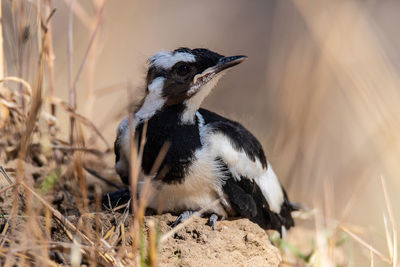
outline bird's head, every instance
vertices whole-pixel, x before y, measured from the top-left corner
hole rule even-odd
[[[211,91],[224,71],[244,61],[247,57],[242,55],[229,57],[226,57],[207,49],[198,49],[180,48],[173,51],[160,51],[149,59],[149,67],[146,78],[147,88],[147,94],[144,104],[145,111],[151,113],[156,109],[158,110],[164,107],[180,104],[184,104],[188,109],[197,110],[204,99]]]

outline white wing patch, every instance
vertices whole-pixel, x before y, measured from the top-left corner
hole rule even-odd
[[[270,166],[267,169],[262,167],[262,165],[258,158],[254,161],[250,159],[244,151],[235,149],[227,136],[221,133],[209,133],[210,127],[206,126],[201,129],[202,143],[206,144],[211,154],[215,157],[220,157],[228,166],[230,171],[235,179],[240,180],[243,176],[256,182],[262,192],[270,207],[271,211],[279,214],[284,198],[283,192],[280,184],[274,172]]]
[[[255,179],[254,179],[257,184],[262,192],[264,196],[267,200],[271,210],[279,214],[284,198],[283,192],[280,184],[277,177],[268,161],[268,166],[267,171],[261,176]]]
[[[183,52],[177,52],[161,51],[149,58],[149,60],[153,66],[160,67],[165,69],[169,69],[175,65],[176,63],[181,61],[188,62],[194,62],[195,60],[195,56],[189,53]]]

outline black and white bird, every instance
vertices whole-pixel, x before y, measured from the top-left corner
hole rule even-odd
[[[213,228],[218,218],[233,216],[245,217],[258,224],[265,229],[274,229],[282,232],[294,225],[291,213],[293,209],[282,186],[266,158],[262,147],[257,139],[239,123],[228,119],[200,107],[201,103],[211,91],[226,70],[244,61],[247,57],[242,55],[238,56],[226,57],[206,49],[179,48],[173,51],[161,51],[150,58],[146,82],[146,95],[141,106],[134,115],[132,123],[136,136],[141,138],[145,122],[147,123],[146,140],[143,151],[142,166],[143,177],[151,179],[149,207],[160,211],[180,213],[176,223],[183,221],[194,211],[204,208],[208,208],[207,212],[210,216],[209,221]],[[129,184],[130,134],[128,118],[121,122],[117,130],[117,137],[115,142],[116,170],[124,183]],[[169,142],[169,148],[159,168],[152,171],[153,166],[165,142]],[[217,199],[221,200],[215,205]]]

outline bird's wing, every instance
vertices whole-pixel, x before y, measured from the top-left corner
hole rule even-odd
[[[256,204],[277,214],[288,213],[289,220],[291,220],[290,211],[286,212],[286,208],[290,209],[286,195],[275,173],[269,164],[266,158],[261,145],[256,138],[239,123],[229,120],[207,110],[201,109],[198,115],[202,138],[202,142],[209,147],[209,151],[218,159],[224,163],[235,181],[227,181],[227,194],[231,193],[230,198],[240,195],[241,191],[251,195]],[[249,210],[253,204],[248,201],[243,211],[249,213],[254,213],[254,210]]]

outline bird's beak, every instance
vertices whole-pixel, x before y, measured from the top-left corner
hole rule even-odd
[[[224,57],[220,58],[218,62],[215,66],[210,67],[203,71],[202,73],[198,74],[194,77],[193,84],[201,83],[205,83],[212,79],[214,76],[222,71],[237,65],[241,63],[248,58],[246,57],[248,56],[241,55],[237,55],[239,56]]]

